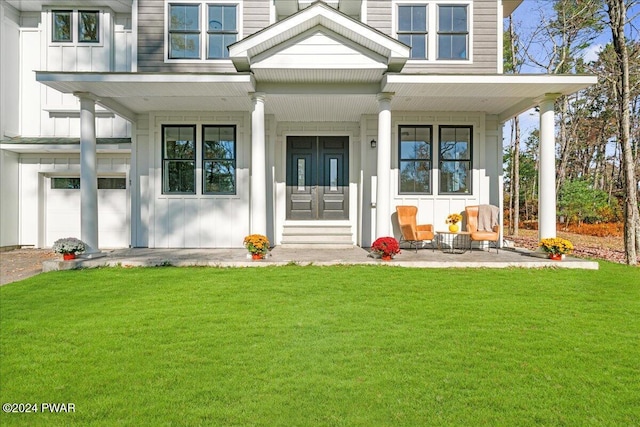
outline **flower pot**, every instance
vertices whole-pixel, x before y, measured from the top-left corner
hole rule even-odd
[[[390,261],[392,258],[392,256],[390,255],[381,255],[381,259],[384,261]]]
[[[550,253],[549,255],[549,259],[556,261],[558,261],[562,260],[562,254],[558,254]]]
[[[71,260],[76,259],[76,254],[74,253],[64,253],[63,256],[63,260]]]
[[[264,259],[264,254],[260,253],[252,253],[252,259],[255,260],[259,260]]]
[[[448,226],[450,232],[457,233],[459,231],[459,227],[458,224],[452,224]]]

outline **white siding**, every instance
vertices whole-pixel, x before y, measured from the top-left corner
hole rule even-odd
[[[20,232],[20,244],[41,247],[45,246],[46,236],[46,197],[47,177],[56,176],[78,177],[80,173],[80,163],[79,154],[21,154],[19,170],[20,190],[19,194],[20,200],[19,228]],[[98,176],[129,175],[130,154],[98,154],[98,163],[97,168]]]
[[[249,233],[250,225],[249,179],[250,175],[250,119],[248,113],[237,113],[221,114],[188,112],[168,115],[165,113],[151,114],[150,122],[154,124],[149,145],[149,170],[150,184],[148,194],[149,199],[149,247],[180,248],[243,248],[243,239]],[[162,153],[161,148],[163,124],[188,124],[197,126],[197,136],[201,131],[202,125],[221,125],[228,124],[237,126],[236,157],[236,195],[203,195],[201,189],[201,174],[196,172],[196,195],[162,195]],[[199,154],[196,161],[196,167],[201,169],[201,159]],[[201,138],[196,138],[197,144],[201,146]]]
[[[392,206],[394,212],[396,205],[412,204],[419,206],[418,219],[434,225],[434,230],[445,230],[445,218],[452,212],[463,212],[465,206],[489,202],[488,172],[486,168],[484,147],[486,142],[484,127],[484,115],[477,113],[433,113],[393,112],[392,159]],[[397,127],[402,124],[433,125],[433,154],[432,195],[427,196],[409,195],[400,195],[398,189],[398,154]],[[471,194],[454,195],[448,194],[442,195],[438,194],[439,178],[437,171],[438,160],[438,129],[439,125],[473,125],[472,167],[472,190]]]
[[[386,71],[386,60],[379,55],[373,53],[355,49],[352,44],[336,34],[331,34],[326,30],[320,31],[312,30],[288,42],[286,47],[278,46],[279,52],[268,51],[257,57],[252,65],[253,69],[266,68],[326,69],[343,68],[347,69],[378,68]]]
[[[414,205],[418,207],[418,223],[434,224],[434,230],[446,230],[445,220],[448,214],[455,212],[463,212],[465,205],[489,204],[500,205],[501,166],[498,155],[501,151],[499,136],[499,124],[495,117],[486,120],[484,113],[466,113],[410,112],[392,111],[391,181],[390,192],[392,214],[397,205]],[[399,194],[398,173],[398,151],[397,130],[399,125],[433,125],[432,195],[413,195]],[[438,129],[439,125],[473,125],[472,171],[472,193],[459,195],[438,194],[439,183],[438,178]],[[372,242],[372,238],[375,234],[375,209],[371,209],[371,202],[375,200],[375,176],[376,172],[375,153],[368,152],[365,142],[377,137],[377,116],[363,116],[362,123],[362,192],[362,233],[361,246],[368,247]],[[390,217],[395,236],[399,238],[401,234]]]
[[[0,247],[15,246],[19,244],[19,235],[18,231],[19,227],[18,217],[19,207],[19,169],[18,162],[19,158],[17,154],[8,151],[0,150],[0,242]]]
[[[20,53],[20,81],[16,85],[20,92],[20,130],[15,134],[27,137],[79,137],[79,103],[76,97],[70,94],[64,94],[35,82],[35,70],[61,71],[129,71],[131,67],[131,50],[132,36],[130,15],[117,15],[115,21],[113,13],[106,8],[101,16],[101,42],[95,45],[91,44],[64,45],[60,43],[50,43],[50,15],[48,11],[41,12],[39,24],[32,19],[24,20],[30,24],[21,28]],[[96,107],[96,132],[98,138],[125,137],[130,135],[130,124],[124,119],[100,107]]]
[[[3,2],[0,5],[0,92],[2,95],[0,98],[0,137],[7,136],[15,136],[19,134],[19,84],[19,28],[17,22],[18,17],[16,12]]]

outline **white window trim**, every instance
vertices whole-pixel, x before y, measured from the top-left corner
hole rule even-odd
[[[469,0],[462,0],[458,1],[454,0],[394,0],[392,6],[392,33],[394,38],[398,39],[397,29],[398,25],[398,6],[408,6],[423,5],[427,6],[427,59],[415,59],[409,58],[408,62],[419,64],[440,64],[444,65],[463,64],[473,64],[473,41],[474,37],[473,24],[473,2]],[[441,60],[437,59],[438,14],[437,7],[441,5],[444,6],[467,6],[468,14],[468,29],[469,33],[468,48],[468,59],[460,60]]]
[[[237,6],[237,42],[243,39],[243,2],[239,0],[170,0],[165,2],[164,19],[164,63],[187,63],[226,64],[231,62],[230,58],[211,59],[207,59],[207,29],[207,11],[206,6],[210,4],[233,5]],[[200,5],[200,18],[201,22],[200,29],[200,59],[179,59],[169,58],[169,4],[183,4]]]
[[[104,47],[105,31],[106,24],[105,20],[105,9],[100,7],[70,7],[61,6],[57,7],[51,7],[46,10],[46,16],[47,40],[49,46],[67,46],[78,47],[82,46],[89,47]],[[80,42],[78,39],[78,32],[79,12],[98,12],[98,32],[99,42]],[[53,13],[58,11],[71,11],[71,26],[72,40],[68,42],[62,41],[53,41]]]

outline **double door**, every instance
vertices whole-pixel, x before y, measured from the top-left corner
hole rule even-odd
[[[349,183],[348,158],[349,138],[345,136],[289,136],[287,140],[286,193],[287,198],[286,215],[287,219],[298,220],[337,220],[348,219],[348,197]]]

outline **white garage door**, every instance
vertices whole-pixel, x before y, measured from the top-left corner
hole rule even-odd
[[[80,177],[50,177],[46,186],[45,231],[45,237],[46,246],[50,247],[57,239],[67,237],[81,237],[80,223]],[[130,230],[128,218],[128,202],[125,177],[98,177],[98,204],[99,248],[114,248],[129,247]]]

